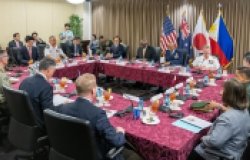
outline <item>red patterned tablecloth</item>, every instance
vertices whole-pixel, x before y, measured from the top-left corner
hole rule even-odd
[[[159,72],[157,68],[155,67],[142,67],[141,64],[127,64],[124,66],[122,66],[112,62],[116,62],[112,60],[111,63],[103,63],[99,61],[95,61],[90,63],[82,62],[81,63],[74,66],[66,67],[55,70],[57,71],[54,73],[54,77],[59,77],[57,78],[66,77],[73,79],[79,76],[79,74],[88,73],[93,73],[98,76],[98,73],[102,73],[106,75],[127,80],[132,80],[144,83],[151,84],[156,86],[167,87],[173,86],[176,83],[182,82],[186,80],[187,78],[186,76],[182,76],[177,74],[176,72],[172,73],[165,73]],[[78,62],[80,61],[79,59]]]
[[[206,133],[206,131],[196,134],[174,126],[171,124],[176,120],[171,118],[165,113],[158,112],[157,114],[161,121],[159,125],[154,126],[150,126],[142,124],[140,120],[133,120],[132,115],[128,115],[123,118],[119,118],[115,117],[110,118],[110,122],[115,126],[119,126],[123,127],[126,131],[126,136],[128,140],[132,143],[143,157],[147,160],[186,160],[189,154],[202,136]],[[208,87],[203,90],[200,94],[199,100],[213,100],[221,102],[221,97],[219,93],[222,88],[223,80],[217,81],[218,85],[214,87]],[[189,107],[193,100],[188,100],[182,107],[182,111],[186,116],[191,114],[206,120],[213,121],[218,115],[218,110],[210,113],[197,113],[190,110]],[[114,98],[112,101],[110,101],[111,106],[106,109],[113,109],[118,110],[123,109],[130,105],[130,101],[123,98],[121,95],[113,94]],[[19,76],[20,82],[13,84],[13,88],[17,89],[20,83],[24,78],[28,76],[28,73],[26,73],[20,77]],[[69,84],[65,91],[70,94],[75,88],[74,84]]]

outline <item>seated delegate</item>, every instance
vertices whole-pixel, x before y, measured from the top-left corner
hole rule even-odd
[[[33,46],[33,42],[34,40],[32,36],[26,36],[25,40],[26,44],[26,46],[23,46],[20,51],[20,54],[18,54],[18,60],[20,64],[25,65],[32,64],[34,62],[39,60],[39,55],[37,51],[37,48]]]
[[[223,94],[222,99],[224,106],[220,105],[216,107],[222,108],[224,112],[215,120],[209,131],[207,135],[201,138],[201,142],[189,156],[189,160],[216,160],[219,158],[214,155],[207,152],[206,153],[206,149],[214,150],[214,151],[228,155],[234,156],[234,160],[241,160],[241,156],[247,145],[249,135],[250,131],[250,118],[248,110],[247,111],[248,105],[248,99],[245,86],[242,83],[235,79],[230,80],[225,82]]]
[[[218,58],[215,58],[217,57],[211,55],[211,51],[210,46],[206,45],[203,47],[203,51],[202,55],[199,56],[195,58],[192,64],[194,68],[204,70],[218,70],[220,68],[220,64],[218,60]]]
[[[166,61],[170,63],[170,65],[183,65],[183,53],[176,47],[178,47],[177,44],[171,43],[169,43],[168,46],[168,50],[166,50]]]
[[[148,44],[147,40],[141,40],[140,45],[141,46],[137,49],[137,53],[136,57],[137,59],[141,59],[149,61],[155,60],[156,58],[156,53],[155,49]]]

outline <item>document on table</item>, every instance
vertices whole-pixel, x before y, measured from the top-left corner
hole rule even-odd
[[[114,116],[114,114],[118,111],[116,110],[105,110],[107,117],[110,118]]]
[[[53,102],[54,106],[57,106],[65,103],[69,103],[74,101],[74,100],[64,97],[58,94],[57,94],[53,96]]]
[[[206,128],[211,126],[213,124],[207,121],[191,115],[186,117],[185,117],[172,123],[175,126],[185,129],[194,133],[198,133],[202,130]]]

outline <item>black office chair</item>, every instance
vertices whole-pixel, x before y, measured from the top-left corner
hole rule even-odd
[[[50,143],[51,144],[49,160],[54,160],[101,160],[112,159],[118,155],[122,151],[123,147],[119,148],[118,150],[114,149],[109,152],[106,157],[102,157],[96,146],[95,139],[93,134],[93,130],[90,126],[90,122],[82,120],[72,117],[57,113],[48,109],[44,111],[45,121],[46,126]]]
[[[37,157],[39,153],[43,152],[43,154],[46,150],[46,147],[44,146],[48,146],[48,141],[43,130],[38,125],[35,119],[35,118],[31,103],[27,93],[23,91],[15,90],[5,86],[3,86],[3,91],[7,101],[8,106],[11,116],[10,120],[8,137],[10,142],[16,147],[21,150],[28,152],[29,155],[16,155],[15,158],[16,160],[20,158],[35,158]]]
[[[37,45],[37,49],[39,56],[39,60],[43,59],[44,57],[44,51],[46,47],[46,43],[42,43]]]

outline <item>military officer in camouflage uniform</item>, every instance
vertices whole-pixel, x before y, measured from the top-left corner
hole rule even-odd
[[[5,106],[5,98],[3,94],[3,85],[10,86],[10,83],[9,78],[6,73],[5,70],[6,65],[8,64],[8,60],[9,58],[7,52],[4,50],[0,50],[0,108],[6,107]]]

